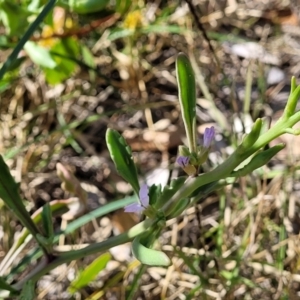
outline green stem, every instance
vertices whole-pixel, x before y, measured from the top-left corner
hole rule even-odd
[[[171,209],[173,208],[173,204],[180,200],[188,197],[198,188],[206,184],[210,183],[214,181],[218,181],[228,176],[244,159],[238,159],[235,151],[226,161],[213,170],[207,173],[201,175],[197,177],[192,177],[188,178],[184,185],[184,187],[176,192],[172,198],[164,205],[162,209],[167,216],[169,214]]]
[[[275,125],[267,132],[260,137],[258,139],[256,142],[246,153],[240,154],[236,151],[224,162],[213,170],[207,173],[201,175],[197,177],[189,177],[183,187],[174,194],[172,198],[169,199],[162,209],[167,216],[173,207],[174,203],[188,197],[197,189],[206,184],[226,178],[233,170],[241,164],[244,160],[252,155],[260,149],[264,147],[271,141],[283,134],[287,128],[292,128],[296,123],[300,121],[300,112],[297,112],[292,116],[288,118],[283,118],[279,119]]]
[[[80,259],[87,256],[108,250],[115,246],[129,242],[134,238],[139,235],[143,233],[150,227],[158,221],[156,220],[146,219],[146,220],[136,225],[126,232],[117,236],[112,237],[105,241],[98,243],[92,244],[85,248],[78,250],[69,251],[69,252],[61,254],[54,259],[50,263],[44,260],[30,273],[22,280],[12,286],[19,291],[27,281],[30,280],[37,281],[40,277],[44,275],[58,266],[62,264],[71,262],[71,261]]]
[[[142,276],[146,271],[148,267],[148,266],[143,264],[141,265],[140,266],[138,272],[135,276],[132,283],[131,284],[130,290],[128,294],[125,299],[128,300],[134,299],[134,296],[138,289],[140,280]]]

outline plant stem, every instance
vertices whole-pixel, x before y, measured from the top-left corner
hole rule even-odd
[[[108,239],[108,240],[98,243],[92,244],[85,248],[78,250],[69,251],[66,253],[61,254],[53,259],[52,261],[48,262],[44,260],[31,272],[22,280],[12,286],[18,290],[22,289],[23,285],[29,280],[37,281],[40,277],[44,275],[58,266],[62,264],[71,262],[71,261],[80,259],[86,256],[109,250],[110,249],[115,246],[129,242],[134,238],[139,235],[143,233],[150,227],[158,221],[156,220],[146,219],[146,220],[136,225],[126,232]]]
[[[246,153],[240,154],[236,151],[225,161],[220,165],[213,170],[207,173],[201,175],[197,177],[192,177],[188,178],[186,182],[181,189],[176,192],[171,199],[169,199],[162,209],[167,216],[173,207],[173,204],[180,200],[188,197],[197,189],[202,186],[206,184],[226,178],[233,170],[241,164],[244,160],[252,155],[260,149],[264,147],[271,141],[283,134],[284,134],[286,129],[291,128],[298,122],[300,121],[300,112],[297,112],[292,116],[288,118],[283,118],[279,119],[275,125],[267,132],[258,138],[258,139],[254,144]]]

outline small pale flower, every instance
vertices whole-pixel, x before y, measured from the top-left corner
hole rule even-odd
[[[179,156],[176,161],[183,170],[190,176],[192,176],[196,174],[196,170],[195,166],[192,165],[188,162],[190,162],[190,158],[185,156]]]
[[[139,203],[133,203],[128,205],[124,208],[124,212],[140,213],[145,209],[141,206],[141,204]]]
[[[177,163],[180,167],[185,168],[189,163],[189,159],[190,161],[189,157],[183,156],[179,156],[176,161]]]
[[[145,184],[143,184],[140,189],[139,194],[139,196],[141,204],[144,208],[147,208],[149,205],[149,197],[148,192],[149,194],[149,189],[147,185]]]
[[[203,147],[207,149],[210,147],[213,140],[215,136],[215,130],[213,126],[209,128],[206,128],[204,133],[203,140]]]
[[[145,184],[143,184],[140,189],[139,191],[139,195],[140,203],[134,203],[127,205],[124,209],[125,212],[141,213],[144,210],[149,206],[149,197],[148,192],[149,194],[149,189],[147,185]]]

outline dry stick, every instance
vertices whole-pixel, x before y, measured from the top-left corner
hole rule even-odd
[[[56,38],[67,38],[73,36],[79,37],[87,35],[94,31],[96,29],[100,27],[102,28],[100,29],[105,29],[115,24],[118,20],[120,17],[120,15],[115,13],[105,17],[104,18],[92,21],[88,24],[80,28],[76,28],[64,31],[65,32],[60,33],[54,32],[49,36],[43,36],[41,35],[37,36],[33,36],[29,39],[32,41],[38,41],[51,39]]]
[[[189,53],[189,56],[194,69],[195,74],[197,79],[197,83],[198,83],[202,92],[207,100],[209,100],[210,106],[209,111],[210,109],[215,117],[215,119],[221,127],[224,130],[228,129],[228,123],[226,119],[223,114],[219,110],[215,104],[213,99],[210,93],[198,66],[197,65],[196,60],[193,53]],[[207,43],[216,63],[218,73],[222,73],[225,78],[226,76],[221,68],[219,59],[218,58],[207,34],[197,15],[195,7],[190,0],[185,0],[189,7],[190,11],[193,16],[197,26],[200,31],[201,31],[203,36]]]
[[[198,28],[201,32],[205,40],[208,44],[210,50],[213,55],[214,58],[218,68],[218,72],[220,72],[221,68],[219,60],[212,45],[211,41],[208,36],[201,22],[200,22],[196,12],[195,6],[193,5],[191,0],[185,0],[189,7],[189,9],[194,18],[196,24]]]

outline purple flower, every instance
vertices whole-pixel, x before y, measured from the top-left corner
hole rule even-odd
[[[141,213],[144,209],[141,205],[140,203],[133,203],[128,205],[124,208],[124,212],[128,212]]]
[[[203,140],[203,147],[207,149],[211,146],[212,140],[214,139],[215,135],[215,130],[213,126],[209,128],[206,128],[204,133]]]
[[[190,158],[185,156],[179,156],[176,161],[180,167],[184,168],[188,165]]]
[[[134,203],[127,205],[124,209],[125,212],[129,212],[140,213],[144,210],[149,206],[149,197],[148,192],[149,194],[149,189],[147,185],[145,184],[143,184],[140,189],[139,192],[139,197],[140,203]]]
[[[149,194],[149,189],[147,185],[148,184],[143,184],[140,189],[139,194],[139,198],[141,203],[144,208],[147,208],[149,205],[149,197],[148,192]]]

